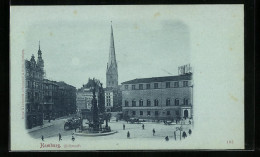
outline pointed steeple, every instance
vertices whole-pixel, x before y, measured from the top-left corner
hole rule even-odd
[[[44,67],[44,62],[42,58],[42,53],[40,47],[40,40],[39,42],[39,46],[38,55],[37,64],[41,69],[42,67],[42,71]]]
[[[118,72],[116,58],[115,51],[114,38],[113,33],[112,20],[111,23],[111,29],[110,42],[109,55],[109,59],[107,64],[106,79],[106,87],[111,87],[116,88],[118,85]]]
[[[117,65],[115,52],[114,39],[113,33],[112,20],[111,23],[111,30],[110,45],[109,53],[108,68],[112,67],[110,66],[115,66],[116,69],[117,67]]]
[[[41,58],[42,52],[41,54],[40,45],[40,40],[39,43],[39,47],[38,54],[38,58]]]

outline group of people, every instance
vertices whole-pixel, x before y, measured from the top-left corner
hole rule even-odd
[[[63,140],[62,139],[62,137],[60,133],[58,135],[59,141]],[[72,133],[72,138],[71,138],[73,142],[75,140],[74,133]],[[44,140],[44,136],[42,134],[41,138],[43,142]]]
[[[182,133],[182,137],[185,139],[187,136],[187,134],[184,130]],[[128,130],[127,134],[127,138],[130,138],[130,133]],[[154,137],[155,135],[155,131],[154,127],[152,131],[153,135]],[[169,141],[169,137],[167,135],[165,138],[166,141]],[[190,136],[192,132],[190,128],[188,132],[189,134]],[[174,131],[174,136],[176,141],[176,131]],[[144,124],[142,124],[142,128],[144,131],[145,126],[144,128]],[[125,130],[125,124],[123,124],[123,130]]]

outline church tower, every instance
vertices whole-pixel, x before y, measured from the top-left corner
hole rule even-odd
[[[39,45],[38,56],[37,65],[43,72],[44,66],[44,62],[42,58],[42,53],[40,49],[40,42],[39,40]]]
[[[106,87],[108,87],[117,88],[118,84],[118,72],[116,59],[115,50],[114,41],[113,32],[113,28],[111,23],[111,31],[110,44],[109,55],[109,59],[107,64],[106,77]]]

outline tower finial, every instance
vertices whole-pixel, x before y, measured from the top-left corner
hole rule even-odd
[[[39,41],[39,51],[40,49],[40,39]]]

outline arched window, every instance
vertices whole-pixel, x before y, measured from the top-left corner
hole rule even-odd
[[[177,99],[175,99],[175,105],[178,106],[179,106],[179,100]]]
[[[143,100],[141,100],[143,99],[139,100],[139,106],[143,106]]]
[[[135,107],[136,105],[136,101],[134,100],[132,100],[132,106]]]
[[[125,100],[125,106],[128,107],[128,102],[129,101]]]
[[[147,102],[147,106],[151,106],[151,102],[148,98]]]
[[[159,103],[157,99],[155,99],[154,102],[154,106],[158,106]]]
[[[166,101],[166,106],[170,106],[170,100],[169,97]]]

